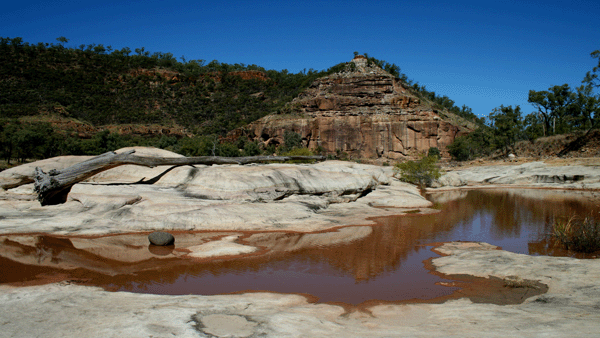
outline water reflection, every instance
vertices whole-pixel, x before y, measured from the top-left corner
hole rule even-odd
[[[43,236],[0,236],[0,262],[3,272],[0,282],[11,283],[51,276],[60,279],[76,279],[114,290],[166,294],[216,294],[254,290],[310,294],[325,302],[341,302],[356,304],[375,299],[385,300],[429,299],[451,294],[456,288],[437,285],[438,282],[449,282],[425,269],[423,261],[436,255],[429,250],[433,242],[458,241],[481,241],[500,246],[509,251],[535,255],[572,255],[548,241],[549,226],[556,218],[574,215],[599,215],[598,203],[583,192],[570,192],[535,190],[475,190],[450,192],[428,196],[439,208],[439,213],[424,215],[415,214],[377,219],[377,227],[347,227],[333,231],[307,234],[274,232],[260,233],[240,233],[239,243],[260,248],[258,252],[244,256],[197,260],[186,258],[184,248],[235,233],[177,233],[177,247],[153,253],[148,246],[145,235],[127,235],[90,239]]]
[[[555,220],[568,218],[573,215],[598,217],[600,209],[599,202],[593,193],[581,191],[542,190],[536,189],[513,189],[509,190],[479,190],[463,191],[462,196],[452,199],[442,194],[429,195],[429,199],[434,202],[445,201],[440,205],[441,213],[435,216],[437,222],[447,222],[453,224],[446,233],[431,233],[430,239],[436,241],[482,241],[499,246],[508,251],[533,255],[571,256],[582,258],[587,256],[562,250],[550,239],[551,227]]]

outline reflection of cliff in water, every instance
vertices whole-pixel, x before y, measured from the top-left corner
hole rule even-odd
[[[310,294],[320,297],[322,301],[340,301],[356,303],[371,299],[397,300],[416,298],[431,298],[451,293],[454,289],[433,285],[442,279],[423,268],[423,260],[436,256],[424,245],[434,242],[463,240],[487,242],[515,252],[535,254],[571,255],[547,240],[550,225],[555,218],[599,213],[598,203],[582,193],[539,190],[474,190],[450,192],[428,196],[440,208],[438,213],[423,215],[416,214],[375,219],[378,225],[371,227],[346,227],[331,231],[305,234],[276,232],[254,233],[176,233],[176,247],[158,253],[149,251],[146,235],[122,235],[97,238],[59,238],[48,236],[0,236],[0,262],[6,272],[0,279],[1,283],[25,282],[45,278],[49,281],[64,280],[77,280],[115,290],[171,294],[213,294],[255,290]],[[243,256],[199,260],[187,258],[185,248],[233,234],[241,235],[239,243],[259,247],[259,252]]]

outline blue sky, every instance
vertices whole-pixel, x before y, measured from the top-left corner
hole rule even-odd
[[[0,16],[0,37],[21,37],[29,43],[45,42],[56,43],[56,38],[63,36],[70,40],[66,46],[76,47],[82,44],[101,44],[118,49],[125,47],[133,49],[142,47],[151,52],[171,53],[178,58],[212,60],[228,63],[256,64],[265,68],[295,72],[311,68],[321,70],[352,59],[354,50],[396,64],[408,77],[441,95],[447,95],[459,105],[468,105],[478,116],[487,116],[492,109],[501,105],[520,105],[526,114],[534,110],[527,102],[528,90],[545,90],[552,86],[567,83],[573,87],[579,86],[583,76],[599,62],[589,56],[592,51],[600,49],[600,1],[410,1],[189,1],[183,0],[161,1],[150,0],[110,1],[32,1],[24,0],[4,4]]]

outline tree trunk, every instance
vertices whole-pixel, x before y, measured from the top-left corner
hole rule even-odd
[[[272,162],[282,162],[292,160],[315,160],[320,161],[325,160],[325,156],[267,156],[233,157],[204,156],[198,157],[176,157],[172,158],[158,157],[145,157],[133,155],[135,149],[119,154],[108,152],[61,170],[52,170],[46,174],[40,167],[35,167],[34,182],[34,187],[42,206],[60,204],[66,202],[67,196],[72,186],[99,173],[121,165],[137,165],[151,167],[166,165],[178,166],[200,164],[206,165],[223,164],[241,164]]]

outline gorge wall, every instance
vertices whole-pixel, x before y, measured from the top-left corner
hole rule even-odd
[[[306,146],[313,150],[319,147],[328,154],[344,152],[355,158],[380,158],[397,159],[407,157],[414,157],[432,147],[436,147],[442,151],[442,155],[447,155],[446,148],[456,137],[471,131],[466,121],[459,123],[451,121],[427,102],[423,102],[408,89],[401,81],[374,64],[369,64],[366,58],[359,55],[347,64],[346,70],[315,80],[311,86],[292,101],[289,113],[269,115],[250,124],[237,131],[238,136],[245,135],[252,139],[258,140],[266,145],[282,143],[285,131],[293,131],[301,135]]]

